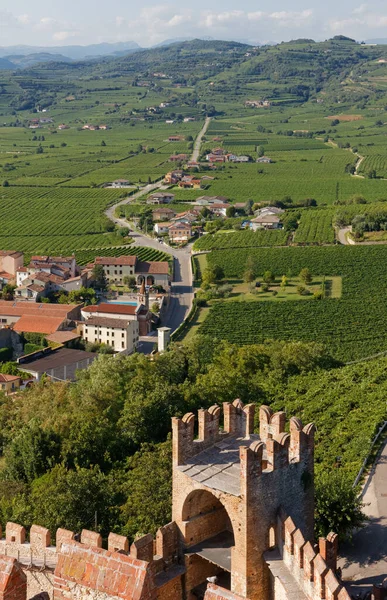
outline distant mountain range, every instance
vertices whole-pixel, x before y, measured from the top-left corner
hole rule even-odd
[[[16,46],[0,47],[0,59],[6,59],[14,64],[13,58],[18,58],[30,56],[41,57],[42,61],[49,60],[62,61],[81,60],[112,55],[117,56],[123,55],[135,51],[141,50],[141,48],[136,42],[128,41],[129,42],[109,43],[103,43],[84,46],[61,46],[45,47],[20,45]],[[16,66],[20,66],[20,61],[15,61]],[[8,67],[4,66],[1,68],[15,68],[14,66]]]

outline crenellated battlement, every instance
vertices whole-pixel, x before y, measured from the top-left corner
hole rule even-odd
[[[325,538],[320,538],[318,547],[313,547],[311,543],[305,539],[301,531],[295,525],[291,517],[285,518],[281,516],[278,521],[278,526],[283,533],[283,543],[278,546],[284,564],[300,588],[308,598],[315,600],[350,600],[349,594],[341,584],[336,575],[337,550],[338,546],[338,536],[332,532]],[[281,581],[281,564],[278,560],[275,551],[266,553],[265,558],[274,577]]]
[[[195,439],[195,415],[189,412],[181,418],[173,418],[173,455],[174,465],[183,469],[186,474],[195,478],[198,474],[197,470],[184,468],[185,465],[196,465],[195,456],[200,465],[213,463],[212,468],[216,471],[216,464],[222,464],[227,461],[233,464],[240,463],[241,471],[242,488],[253,481],[254,477],[282,469],[294,463],[309,463],[313,457],[314,443],[314,425],[310,424],[304,427],[300,419],[292,417],[289,423],[289,433],[285,433],[286,423],[286,415],[283,411],[275,413],[267,406],[261,406],[259,411],[260,435],[254,433],[255,404],[245,405],[238,399],[231,403],[223,403],[223,411],[216,405],[198,411],[198,435]],[[227,473],[227,468],[222,468],[223,478]],[[211,481],[207,480],[205,484],[212,488]],[[200,481],[205,481],[200,473]],[[223,425],[220,421],[223,413]]]
[[[49,598],[56,600],[73,597],[65,594],[77,587],[106,592],[110,590],[112,597],[120,596],[120,585],[125,590],[124,598],[129,600],[131,587],[136,600],[148,600],[162,596],[162,587],[169,584],[180,585],[181,572],[176,571],[178,548],[178,536],[176,524],[172,522],[158,529],[155,539],[149,534],[137,539],[130,545],[127,537],[113,533],[108,534],[107,548],[103,548],[103,539],[99,533],[83,529],[80,535],[65,529],[58,529],[56,533],[56,545],[51,545],[50,530],[34,524],[29,531],[19,524],[8,522],[5,529],[5,537],[0,539],[0,555],[4,560],[4,568],[11,569],[28,583],[21,586],[21,600],[32,597],[36,593],[46,592]],[[103,566],[106,571],[112,570],[111,581],[107,584],[104,577],[97,577]],[[115,579],[116,573],[120,571],[120,584]],[[138,586],[132,586],[137,579]],[[3,532],[0,525],[0,537]]]

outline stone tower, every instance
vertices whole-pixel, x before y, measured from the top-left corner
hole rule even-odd
[[[264,554],[283,543],[284,538],[283,523],[279,518],[280,514],[289,516],[306,540],[313,540],[314,485],[313,480],[314,425],[303,427],[299,419],[291,418],[289,425],[290,433],[285,433],[285,412],[272,413],[271,408],[260,406],[260,435],[254,434],[255,405],[244,406],[240,400],[223,404],[223,429],[220,430],[221,409],[216,405],[207,410],[200,410],[198,417],[198,436],[195,440],[195,416],[191,413],[173,420],[173,518],[180,532],[180,553],[184,556],[186,572],[186,592],[188,600],[197,594],[199,585],[210,576],[216,576],[220,585],[245,598],[256,600],[269,599],[272,594],[269,568]]]

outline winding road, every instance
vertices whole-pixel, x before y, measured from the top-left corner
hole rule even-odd
[[[173,256],[174,264],[174,275],[171,290],[170,302],[161,324],[171,328],[172,332],[177,329],[187,316],[191,308],[194,296],[192,283],[191,246],[180,249],[173,248],[167,244],[163,244],[137,231],[131,231],[132,245],[140,247],[149,247],[167,252]],[[162,181],[142,187],[134,194],[109,207],[105,212],[106,216],[117,225],[121,227],[128,227],[128,222],[124,219],[117,217],[115,213],[117,207],[131,202],[157,189],[166,189]],[[211,118],[207,117],[204,124],[195,141],[191,160],[196,162],[199,156],[202,140],[208,128]],[[152,351],[155,341],[155,337],[149,336],[149,338],[142,338],[141,342],[140,351],[147,354]]]

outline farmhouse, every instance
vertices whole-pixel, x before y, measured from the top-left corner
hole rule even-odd
[[[110,187],[115,188],[124,188],[130,185],[130,181],[123,179],[117,179],[109,184]]]
[[[7,395],[11,393],[16,392],[20,387],[22,381],[20,377],[12,375],[0,373],[0,390]]]
[[[139,339],[139,325],[137,320],[131,320],[108,317],[103,317],[91,316],[81,325],[82,329],[82,336],[85,341],[93,343],[102,343],[111,346],[116,352],[130,354],[136,349]]]
[[[161,235],[168,233],[169,228],[171,224],[170,221],[165,221],[167,222],[158,222],[154,224],[154,230],[156,234]]]
[[[65,124],[61,124],[58,126],[58,130],[64,130],[69,129],[69,126]]]
[[[201,206],[207,206],[211,204],[218,203],[226,203],[229,199],[223,196],[201,196],[196,199],[195,204]]]
[[[211,163],[226,163],[227,161],[227,156],[225,155],[209,154],[206,156],[206,160]]]
[[[187,160],[188,156],[187,154],[175,154],[177,155],[172,155],[169,157],[169,161],[172,162],[182,162]]]
[[[267,214],[269,215],[261,215],[255,218],[250,221],[251,225],[250,225],[252,230],[255,231],[259,229],[267,229],[265,230],[274,229],[278,229],[282,227],[280,219],[277,215]]]
[[[169,142],[176,142],[183,141],[184,139],[184,137],[179,135],[171,135],[173,136],[169,136],[168,139]]]
[[[82,316],[86,323],[92,317],[105,318],[138,322],[138,331],[140,336],[145,336],[152,330],[152,316],[147,305],[146,294],[145,295],[145,304],[139,302],[137,305],[117,304],[102,303],[98,305],[88,306],[82,309]]]
[[[272,103],[266,100],[247,100],[245,103],[246,108],[247,107],[256,108],[270,107]]]
[[[154,209],[152,212],[153,217],[153,221],[162,221],[169,220],[174,217],[176,213],[171,209],[167,207],[162,207],[160,208]]]
[[[251,161],[250,156],[244,155],[235,155],[232,154],[228,155],[228,160],[229,162],[240,163],[246,163]]]
[[[10,275],[15,279],[18,268],[22,267],[24,263],[24,256],[22,252],[15,251],[11,250],[10,251],[4,250],[0,250],[0,277],[2,273],[6,273]]]
[[[102,265],[106,279],[109,283],[122,285],[124,278],[134,276],[139,284],[145,281],[147,285],[159,285],[165,288],[169,285],[169,265],[167,261],[155,262],[143,262],[138,260],[136,256],[122,256],[120,257],[96,257],[94,262],[90,266],[98,265]]]
[[[192,236],[192,227],[190,223],[185,223],[179,222],[170,226],[168,232],[170,240],[176,243],[187,242]]]
[[[213,214],[217,216],[226,217],[226,212],[230,205],[229,203],[224,203],[218,202],[216,203],[211,204],[208,206],[208,210]]]
[[[267,215],[277,215],[277,216],[282,214],[286,211],[278,207],[268,206],[261,208],[254,212],[254,215],[258,217],[258,216]]]
[[[191,176],[185,176],[178,182],[178,186],[181,188],[188,189],[200,189],[202,185],[201,183],[201,179],[196,178]]]
[[[167,204],[174,201],[175,195],[170,193],[164,192],[159,192],[157,193],[151,194],[147,199],[147,204],[153,204],[157,205],[162,204]]]
[[[261,156],[263,157],[259,157],[256,159],[256,163],[272,163],[272,159],[266,156]]]

